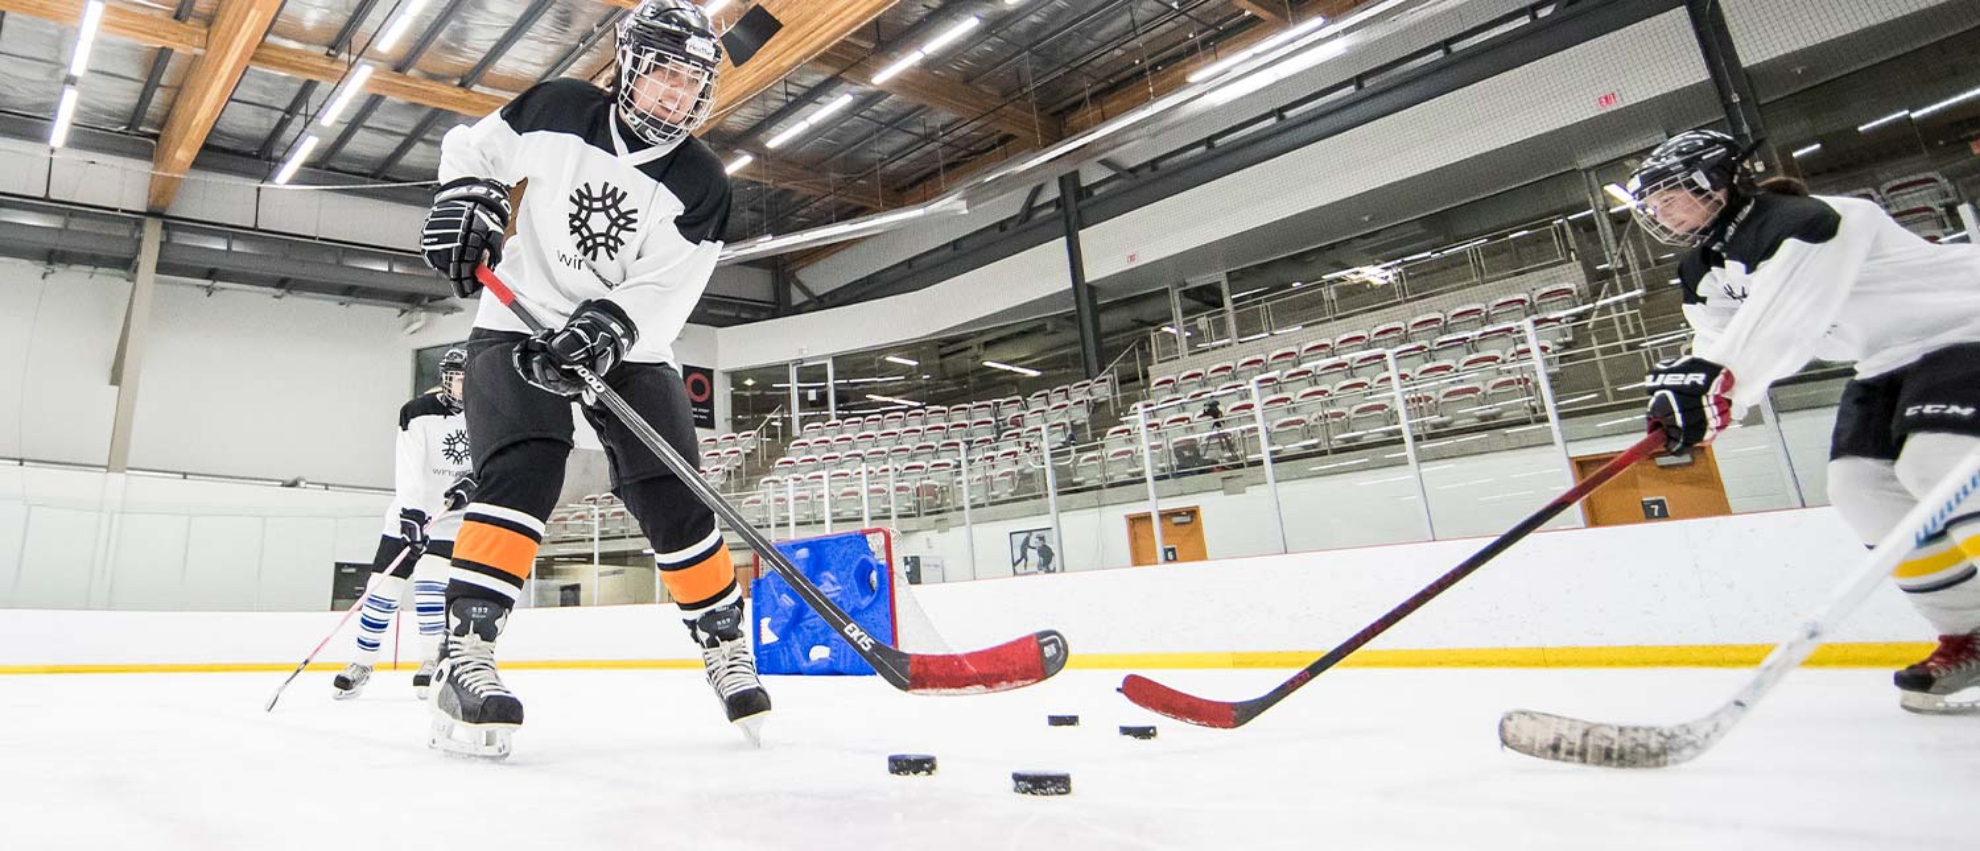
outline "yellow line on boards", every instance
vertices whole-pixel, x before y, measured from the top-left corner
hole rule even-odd
[[[1702,645],[1583,647],[1362,650],[1342,662],[1341,668],[1549,668],[1751,667],[1760,663],[1773,645]],[[1107,654],[1073,654],[1068,663],[1069,668],[1090,670],[1191,669],[1292,669],[1302,667],[1323,654],[1320,650],[1288,651]],[[231,673],[291,671],[294,666],[276,663],[159,663],[155,664],[90,664],[0,665],[0,675],[148,673]],[[1895,668],[1911,664],[1932,651],[1931,643],[1832,643],[1821,646],[1804,665],[1811,667],[1860,668]],[[642,659],[638,660],[516,660],[501,663],[504,670],[701,670],[701,662],[689,659]],[[340,663],[312,663],[310,671],[337,671],[344,666]],[[401,661],[396,668],[409,671],[418,665]]]

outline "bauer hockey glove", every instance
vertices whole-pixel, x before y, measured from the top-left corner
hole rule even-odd
[[[500,262],[502,245],[512,213],[509,188],[498,182],[477,178],[461,178],[446,184],[437,191],[422,232],[421,249],[428,264],[449,279],[457,296],[468,299],[482,287],[475,277],[475,268],[484,263],[493,269]]]
[[[582,367],[601,377],[605,376],[624,358],[639,338],[637,328],[617,305],[607,300],[589,300],[580,304],[563,328],[554,332],[540,332],[519,343],[514,354],[514,366],[529,383],[555,394],[571,397],[580,395],[586,387],[573,368]]]
[[[446,512],[463,511],[471,501],[477,483],[471,473],[462,476],[444,492],[443,498]]]
[[[1646,380],[1650,401],[1647,419],[1654,430],[1662,430],[1666,440],[1665,451],[1670,454],[1682,453],[1693,447],[1707,445],[1731,424],[1731,395],[1734,384],[1733,374],[1723,366],[1697,357],[1686,357],[1660,364],[1651,370]]]
[[[399,516],[400,536],[409,548],[423,549],[427,542],[426,526],[429,518],[426,513],[417,509],[407,508],[401,510]]]

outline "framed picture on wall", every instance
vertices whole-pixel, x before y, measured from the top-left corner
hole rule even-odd
[[[1058,572],[1062,569],[1056,552],[1051,545],[1051,534],[1049,529],[1032,529],[1010,532],[1008,536],[1013,573],[1017,575]]]

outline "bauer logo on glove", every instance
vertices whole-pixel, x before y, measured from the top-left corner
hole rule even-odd
[[[1697,357],[1687,357],[1659,364],[1644,380],[1651,396],[1647,418],[1653,430],[1662,430],[1666,439],[1666,452],[1672,454],[1682,453],[1693,447],[1707,445],[1731,424],[1731,396],[1734,380],[1732,373],[1723,366]]]

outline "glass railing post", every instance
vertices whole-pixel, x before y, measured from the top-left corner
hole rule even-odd
[[[980,578],[975,545],[969,482],[969,463],[967,455],[968,447],[966,443],[958,448],[959,465],[958,469],[962,496],[964,535],[969,558],[972,580]]]
[[[1044,477],[1053,548],[1061,560],[1062,567],[1066,551],[1063,544],[1060,511],[1057,496],[1057,486],[1054,455],[1049,437],[1041,441],[1041,447],[1044,457]],[[1069,453],[1078,458],[1073,448],[1069,447]]]
[[[870,480],[868,466],[863,463],[860,467],[860,496],[862,528],[872,528],[872,515],[870,501]]]
[[[1535,376],[1535,384],[1538,389],[1552,439],[1563,463],[1564,487],[1570,490],[1577,484],[1573,460],[1565,440],[1556,399],[1546,367],[1546,360],[1537,331],[1535,317],[1527,317],[1521,324]],[[1579,525],[1584,527],[1588,525],[1584,504],[1578,501],[1573,508]]]
[[[1397,420],[1402,437],[1405,456],[1415,484],[1421,513],[1427,535],[1432,541],[1437,539],[1434,520],[1413,433],[1413,424],[1409,415],[1407,400],[1402,388],[1403,382],[1393,347],[1383,350],[1385,364],[1389,375],[1392,395],[1395,400],[1398,416]]]
[[[1147,427],[1146,409],[1137,411],[1135,416],[1136,430],[1144,467],[1144,480],[1148,495],[1152,535],[1154,546],[1154,560],[1157,565],[1164,563],[1164,539],[1160,525],[1159,503],[1153,470],[1153,459],[1149,443],[1150,438]]]
[[[1289,552],[1281,500],[1270,443],[1270,436],[1264,416],[1261,388],[1262,376],[1251,378],[1249,385],[1253,423],[1259,438],[1262,465],[1280,553]]]
[[[1772,434],[1771,439],[1777,463],[1782,471],[1784,482],[1791,494],[1797,507],[1806,508],[1808,504],[1798,473],[1795,469],[1788,447],[1787,439],[1779,417],[1771,401],[1771,392],[1762,395],[1760,406],[1764,421],[1769,425]]]

